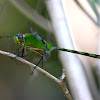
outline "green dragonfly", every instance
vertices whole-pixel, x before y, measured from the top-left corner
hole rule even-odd
[[[22,54],[21,58],[22,57],[26,56],[26,50],[30,50],[40,55],[41,57],[41,58],[37,64],[35,65],[38,66],[38,65],[41,61],[43,66],[43,59],[46,58],[46,60],[49,56],[51,52],[51,51],[56,50],[58,50],[68,52],[82,55],[87,56],[94,58],[100,59],[100,55],[88,53],[74,50],[67,49],[54,46],[53,46],[45,41],[42,37],[38,34],[37,33],[33,28],[31,24],[29,24],[30,28],[30,29],[32,33],[28,33],[24,34],[20,33],[15,36],[14,35],[14,40],[16,44],[21,45],[21,46],[18,50],[19,53],[22,49]]]

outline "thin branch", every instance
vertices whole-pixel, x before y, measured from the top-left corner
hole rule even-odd
[[[82,6],[79,2],[78,0],[74,0],[75,2],[80,8],[89,18],[95,25],[99,27],[99,25],[88,13]]]
[[[23,14],[28,18],[34,22],[38,25],[40,26],[44,29],[49,32],[52,32],[52,30],[51,26],[50,21],[46,19],[37,12],[28,6],[24,1],[20,0],[9,0],[14,6],[15,7]]]
[[[70,100],[72,100],[71,95],[70,95],[66,86],[66,73],[64,69],[62,71],[61,82],[60,83],[62,84],[60,84],[64,92],[69,99]]]
[[[5,55],[20,61],[21,62],[22,62],[28,65],[33,68],[36,67],[36,69],[44,74],[59,84],[62,88],[64,92],[68,99],[68,100],[72,100],[71,95],[70,95],[65,83],[66,75],[65,71],[63,70],[62,74],[61,79],[57,79],[57,78],[46,71],[32,63],[26,60],[11,53],[0,50],[0,54]]]

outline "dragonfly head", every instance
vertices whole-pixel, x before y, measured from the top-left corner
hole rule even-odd
[[[14,40],[16,43],[16,44],[20,45],[23,41],[23,35],[24,34],[21,33],[17,34],[15,37],[14,35]]]

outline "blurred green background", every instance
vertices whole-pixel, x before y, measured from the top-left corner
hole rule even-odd
[[[66,96],[65,95],[60,86],[53,81],[52,80],[41,73],[35,70],[34,75],[30,75],[31,71],[31,68],[28,66],[16,60],[6,56],[2,55],[0,55],[0,100],[47,100],[67,100]],[[52,43],[50,44],[56,45],[54,36],[51,34],[47,32],[33,22],[24,15],[16,8],[7,0],[0,0],[0,36],[13,36],[17,34],[18,33],[30,33],[30,31],[28,23],[30,21],[34,27],[34,28],[39,34],[41,36],[46,40],[49,40],[46,42]],[[58,78],[61,76],[62,67],[60,62],[58,58],[58,52],[53,51],[50,58],[46,61],[44,63],[44,69],[50,73]],[[19,46],[18,45],[14,43],[13,39],[4,38],[0,38],[0,49],[5,51],[12,52],[12,53],[16,50],[17,50]],[[46,18],[50,18],[49,17],[45,6],[43,2],[40,7],[39,0],[24,0],[30,7],[37,10],[40,14]],[[31,52],[32,56],[29,56],[24,59],[26,59],[36,64],[38,61],[40,57],[39,55]],[[41,65],[42,64],[38,65],[41,66]]]

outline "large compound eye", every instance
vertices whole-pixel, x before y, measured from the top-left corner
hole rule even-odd
[[[22,43],[23,39],[23,34],[19,33],[20,34],[17,34],[19,41],[21,41]]]

